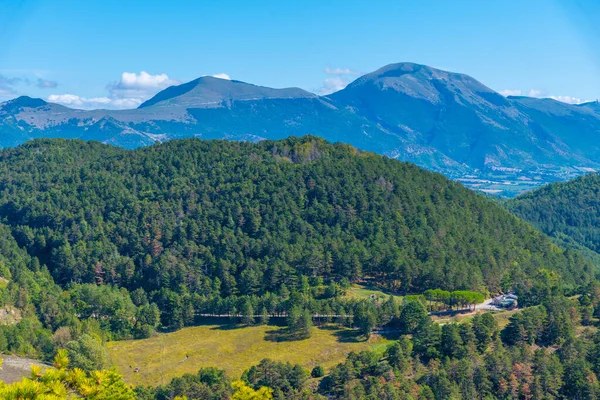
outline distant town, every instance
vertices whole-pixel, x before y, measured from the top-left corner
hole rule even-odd
[[[525,192],[530,191],[549,183],[570,180],[582,175],[596,172],[596,169],[584,166],[577,166],[575,167],[565,167],[539,168],[528,170],[524,170],[513,168],[496,167],[493,169],[485,171],[479,171],[474,174],[465,175],[454,179],[471,189],[495,196],[511,198]]]

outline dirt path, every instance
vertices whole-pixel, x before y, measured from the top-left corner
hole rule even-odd
[[[504,309],[498,307],[493,304],[494,298],[489,298],[491,299],[486,299],[483,303],[477,304],[475,307],[476,310],[485,310],[500,311]]]

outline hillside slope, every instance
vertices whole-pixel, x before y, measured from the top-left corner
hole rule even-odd
[[[509,209],[515,214],[533,225],[566,246],[583,249],[596,261],[600,261],[600,176],[596,174],[590,174],[567,182],[548,185],[533,192],[522,195],[506,203]]]
[[[0,153],[0,220],[9,225],[17,242],[48,267],[57,282],[64,284],[71,282],[103,282],[152,293],[166,289],[201,295],[261,294],[299,285],[301,276],[356,280],[369,275],[401,292],[418,292],[429,288],[495,290],[515,284],[527,291],[539,267],[560,271],[566,286],[585,282],[592,274],[591,267],[574,253],[563,252],[545,237],[495,204],[438,174],[427,172],[413,165],[359,151],[347,145],[333,145],[311,136],[258,143],[218,141],[182,140],[130,151],[90,142],[41,139]]]

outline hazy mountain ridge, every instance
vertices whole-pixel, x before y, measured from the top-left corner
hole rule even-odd
[[[20,97],[0,105],[0,146],[14,146],[34,138],[47,137],[80,138],[133,148],[175,138],[193,137],[247,140],[277,139],[293,135],[315,134],[333,142],[342,141],[363,149],[411,162],[454,178],[470,175],[478,179],[519,179],[558,180],[600,167],[600,108],[597,103],[570,105],[553,100],[516,97],[506,98],[467,75],[448,72],[413,63],[400,63],[389,65],[358,78],[341,91],[321,97],[298,88],[273,89],[241,82],[205,77],[163,90],[134,110],[75,110],[38,99]]]

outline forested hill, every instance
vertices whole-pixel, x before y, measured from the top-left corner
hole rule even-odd
[[[591,266],[575,253],[558,249],[549,239],[495,204],[438,174],[425,171],[413,165],[359,151],[345,144],[332,145],[314,136],[256,143],[186,139],[134,150],[125,150],[93,142],[58,140],[38,140],[0,152],[0,220],[10,227],[17,242],[49,269],[58,284],[66,285],[71,282],[115,284],[131,290],[141,288],[162,307],[174,296],[193,293],[201,296],[260,295],[298,287],[304,276],[354,280],[370,276],[400,292],[420,292],[428,288],[491,290],[516,286],[527,291],[540,268],[559,271],[566,286],[580,284],[592,275]]]
[[[526,220],[564,245],[585,250],[596,261],[600,261],[600,174],[590,174],[568,182],[551,184],[507,202],[508,208],[517,215]]]

